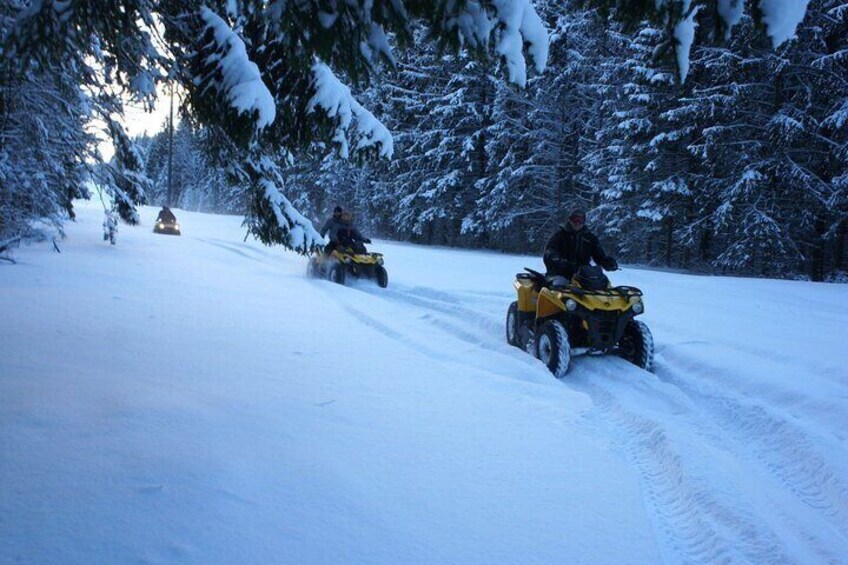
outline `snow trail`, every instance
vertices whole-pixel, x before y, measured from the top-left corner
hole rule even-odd
[[[391,284],[386,290],[364,280],[345,287],[305,277],[306,259],[244,240],[239,218],[178,213],[185,235],[172,238],[124,227],[116,247],[101,244],[100,211],[82,209],[60,256],[38,246],[21,251],[17,266],[1,267],[0,306],[7,315],[0,325],[0,515],[15,517],[0,523],[0,560],[79,563],[113,561],[271,562],[283,555],[293,562],[445,563],[665,562],[789,563],[844,562],[848,551],[848,353],[843,346],[848,314],[833,307],[848,298],[848,288],[831,285],[689,276],[632,269],[612,275],[614,282],[642,287],[658,353],[655,375],[615,358],[578,357],[568,378],[556,382],[539,361],[505,342],[503,325],[515,274],[540,259],[380,242],[372,247],[385,254]],[[793,336],[783,330],[786,317],[794,319]]]

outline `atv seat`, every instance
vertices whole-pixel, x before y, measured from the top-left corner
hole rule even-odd
[[[552,276],[546,277],[546,282],[545,286],[548,287],[555,288],[568,287],[570,286],[570,282],[568,278],[560,275],[554,275]]]
[[[610,284],[608,277],[604,274],[601,268],[597,266],[582,266],[577,271],[575,275],[574,280],[579,284],[581,288],[588,290],[603,290],[608,288]]]

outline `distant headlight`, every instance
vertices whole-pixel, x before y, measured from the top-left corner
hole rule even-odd
[[[180,228],[179,224],[175,224],[174,228],[179,231],[180,229]]]
[[[641,314],[644,310],[644,307],[642,302],[641,301],[637,301],[633,304],[632,308],[633,312],[637,314]]]
[[[565,306],[567,310],[572,312],[576,310],[577,308],[577,303],[575,300],[568,298],[565,303]]]
[[[162,228],[164,227],[164,224],[160,222],[161,223],[158,223],[157,227]]]

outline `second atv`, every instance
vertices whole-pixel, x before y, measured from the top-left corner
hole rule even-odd
[[[557,378],[563,378],[569,370],[572,357],[582,353],[615,354],[643,369],[650,371],[653,365],[654,347],[652,335],[647,325],[633,318],[644,312],[641,289],[627,286],[612,287],[600,267],[584,266],[579,269],[571,281],[562,276],[548,277],[530,269],[517,275],[514,284],[518,298],[510,305],[506,319],[506,339],[511,345],[522,348],[540,359]]]
[[[179,223],[175,220],[172,221],[168,220],[157,220],[154,225],[153,232],[159,234],[174,235],[181,236],[181,229]]]
[[[374,279],[381,288],[386,288],[388,284],[388,274],[384,266],[383,254],[348,248],[335,248],[330,255],[320,254],[310,258],[307,268],[307,276],[312,277],[324,278],[343,285],[349,277]]]

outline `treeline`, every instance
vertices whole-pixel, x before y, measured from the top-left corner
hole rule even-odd
[[[549,235],[575,205],[589,209],[591,225],[624,261],[713,272],[778,276],[807,276],[816,281],[839,276],[848,269],[845,247],[848,224],[848,6],[837,0],[813,0],[795,38],[775,50],[744,15],[729,36],[717,37],[712,13],[697,13],[697,37],[689,59],[680,61],[687,74],[682,85],[673,66],[656,60],[666,41],[660,30],[644,24],[626,32],[616,25],[603,25],[597,13],[553,0],[536,4],[553,33],[547,71],[522,90],[499,80],[472,57],[447,57],[437,49],[425,47],[404,56],[395,74],[362,95],[395,134],[395,157],[389,164],[359,165],[330,158],[307,160],[286,172],[290,189],[303,195],[297,204],[314,219],[323,218],[337,202],[354,210],[363,229],[381,236],[423,243],[538,253]]]
[[[215,142],[209,130],[191,125],[189,120],[184,119],[175,125],[172,136],[169,120],[164,125],[163,130],[152,136],[137,137],[134,141],[144,157],[144,173],[152,182],[147,194],[148,203],[158,206],[164,205],[194,211],[233,214],[245,214],[248,208],[246,200],[246,188],[236,176],[229,174],[226,167],[212,157],[215,153],[209,146]]]

